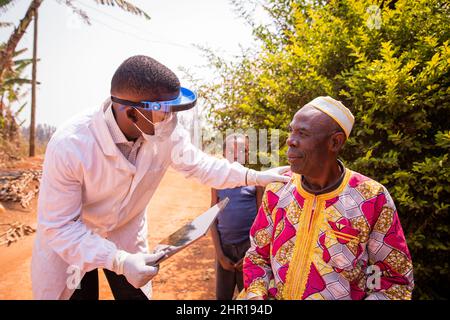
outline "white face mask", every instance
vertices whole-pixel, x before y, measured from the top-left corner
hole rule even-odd
[[[173,121],[176,117],[176,116],[172,114],[166,119],[160,122],[154,123],[151,121],[146,117],[136,108],[135,110],[140,113],[143,118],[149,123],[153,125],[154,129],[154,135],[150,135],[145,133],[138,127],[136,123],[132,122],[135,126],[141,133],[143,137],[146,141],[150,141],[156,137],[159,138],[167,138],[172,132],[174,128],[172,125]]]

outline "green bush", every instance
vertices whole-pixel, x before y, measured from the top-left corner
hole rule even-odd
[[[450,104],[449,93],[450,39],[449,6],[447,1],[427,0],[379,1],[377,10],[377,2],[356,0],[326,1],[309,1],[269,0],[264,3],[274,22],[269,26],[254,26],[254,34],[261,44],[259,52],[248,52],[232,63],[226,62],[214,55],[210,55],[211,65],[217,69],[218,81],[205,87],[204,93],[211,107],[210,111],[215,127],[220,130],[232,127],[273,128],[283,129],[282,142],[287,136],[286,128],[294,113],[307,102],[319,95],[329,95],[343,102],[354,113],[356,120],[352,135],[342,153],[342,158],[350,168],[373,178],[387,186],[396,202],[413,259],[416,285],[414,299],[447,299],[449,286],[449,229],[450,163],[449,158],[450,136]],[[280,158],[285,159],[285,145],[280,152]]]

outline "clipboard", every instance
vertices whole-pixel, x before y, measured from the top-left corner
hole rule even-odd
[[[211,226],[220,212],[225,208],[229,201],[229,198],[227,197],[209,209],[189,223],[186,224],[163,240],[156,246],[155,252],[164,251],[166,254],[161,258],[152,264],[157,265],[166,260],[180,251],[206,235]]]

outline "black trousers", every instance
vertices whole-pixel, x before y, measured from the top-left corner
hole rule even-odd
[[[117,300],[148,300],[148,299],[141,289],[136,289],[126,280],[125,276],[117,274],[109,270],[103,269],[104,273],[106,277],[114,297]],[[98,268],[85,274],[80,284],[80,289],[76,289],[70,299],[71,300],[99,300],[99,287]]]
[[[229,271],[222,268],[221,264],[217,260],[216,265],[216,300],[232,300],[236,286],[240,292],[243,288],[243,274],[241,270],[234,269],[233,271]],[[241,243],[235,244],[222,244],[222,248],[223,252],[231,261],[235,263],[244,257],[246,252],[250,246],[250,241],[248,240]]]

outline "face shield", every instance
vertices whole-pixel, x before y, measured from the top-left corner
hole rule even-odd
[[[181,87],[179,96],[176,99],[164,101],[144,101],[136,102],[125,100],[112,96],[111,97],[111,101],[121,105],[133,107],[150,123],[155,127],[155,124],[167,122],[171,120],[175,112],[177,112],[191,109],[195,106],[197,99],[197,94],[187,88]]]

